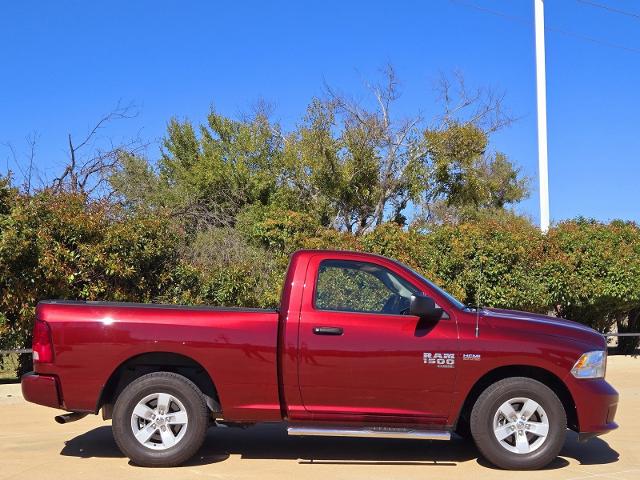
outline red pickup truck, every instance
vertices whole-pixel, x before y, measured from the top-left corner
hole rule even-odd
[[[456,433],[472,436],[482,455],[499,467],[510,469],[540,469],[557,456],[564,442],[567,427],[577,432],[582,440],[617,428],[614,418],[619,394],[604,380],[607,356],[604,336],[578,323],[530,313],[468,307],[408,267],[378,255],[339,251],[299,251],[291,258],[278,310],[191,307],[93,302],[45,301],[38,305],[33,337],[34,372],[22,377],[22,391],[26,400],[71,412],[55,418],[62,424],[102,410],[103,419],[110,419],[118,447],[139,466],[175,466],[187,460],[201,447],[209,425],[244,426],[259,422],[287,422],[288,434],[446,440]]]

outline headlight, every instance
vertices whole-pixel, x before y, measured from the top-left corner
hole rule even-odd
[[[584,353],[578,360],[573,367],[571,372],[575,378],[604,378],[606,369],[606,362],[607,358],[606,351],[593,351]]]

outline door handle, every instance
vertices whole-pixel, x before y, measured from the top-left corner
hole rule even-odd
[[[338,336],[343,334],[343,329],[340,327],[318,326],[320,327],[314,327],[312,332],[316,335],[327,335]]]

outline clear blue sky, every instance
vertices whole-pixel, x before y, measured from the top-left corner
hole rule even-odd
[[[495,138],[493,147],[507,153],[533,180],[532,196],[518,208],[536,219],[538,215],[533,16],[533,0],[390,1],[252,2],[120,1],[98,2],[21,0],[0,5],[0,142],[12,142],[20,157],[26,154],[25,136],[38,131],[37,162],[41,173],[51,179],[66,161],[66,133],[79,137],[120,99],[141,105],[139,117],[112,125],[105,134],[119,138],[137,134],[157,142],[171,116],[186,117],[196,122],[203,121],[212,103],[224,114],[237,115],[261,97],[276,105],[275,117],[286,126],[294,125],[311,97],[322,93],[323,80],[348,92],[361,92],[363,79],[373,79],[379,66],[389,61],[396,66],[404,94],[399,115],[433,111],[432,83],[439,71],[462,70],[470,83],[492,85],[507,91],[508,106],[522,119]],[[546,0],[549,139],[551,218],[556,221],[580,215],[603,219],[619,218],[640,220],[640,0],[592,0],[636,15],[624,15],[573,0]],[[16,170],[5,147],[0,147],[0,171]],[[150,147],[149,157],[157,157],[157,143]]]

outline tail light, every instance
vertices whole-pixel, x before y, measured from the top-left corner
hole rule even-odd
[[[32,346],[33,352],[33,361],[40,363],[49,363],[53,362],[53,348],[50,327],[46,322],[37,319],[34,326]]]

